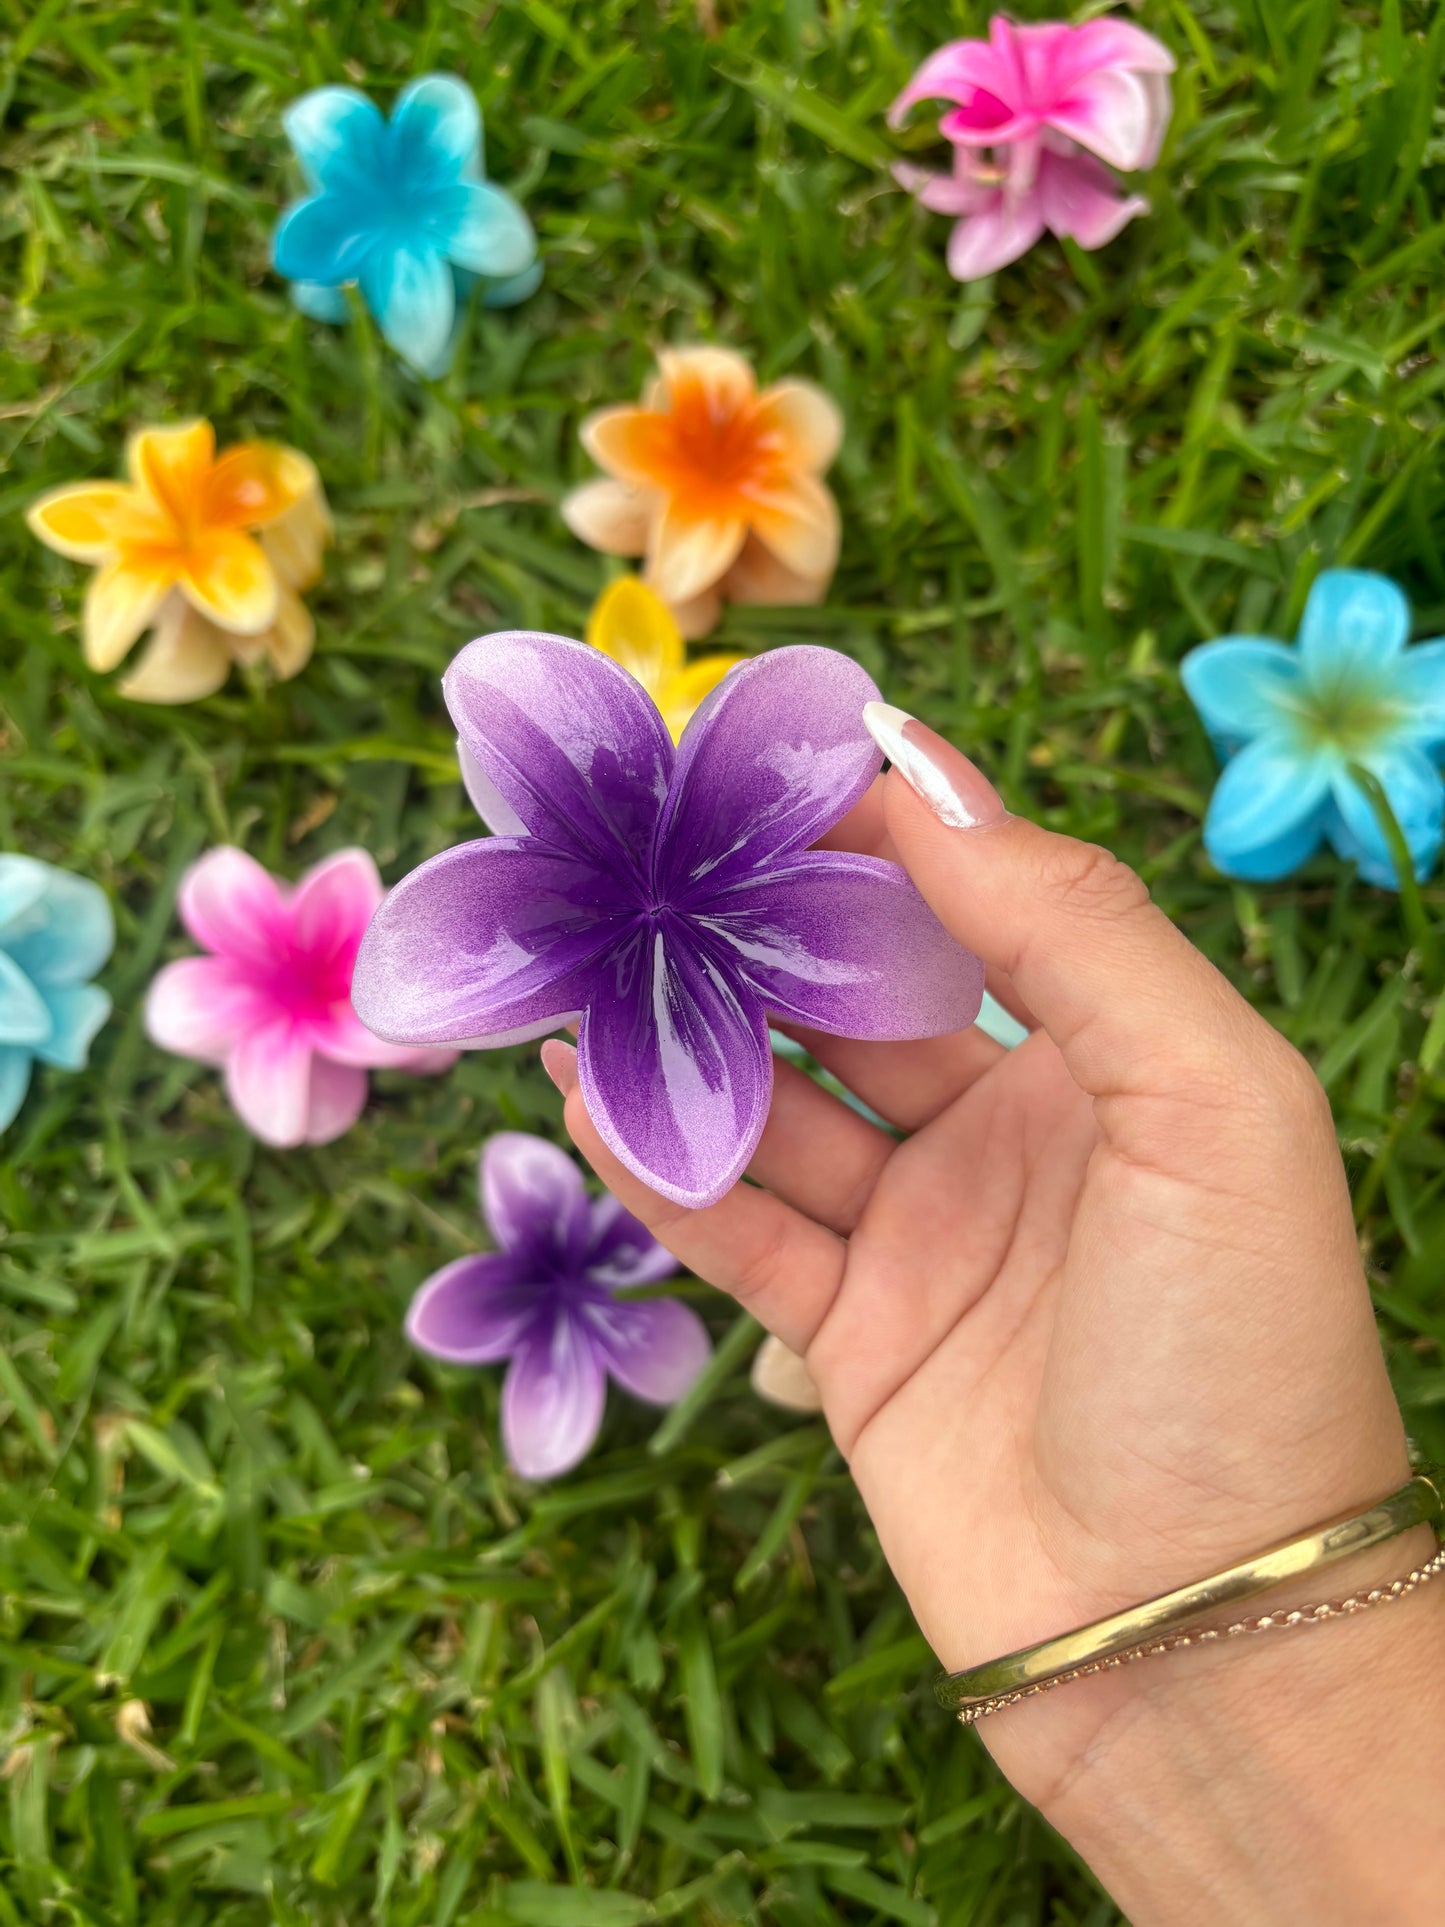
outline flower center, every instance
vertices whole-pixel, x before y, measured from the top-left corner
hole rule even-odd
[[[1337,683],[1300,691],[1294,706],[1296,727],[1307,748],[1331,747],[1350,757],[1369,750],[1402,719],[1401,706],[1378,689],[1362,688],[1357,684]]]

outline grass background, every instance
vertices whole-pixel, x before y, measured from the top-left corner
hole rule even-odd
[[[1429,635],[1445,629],[1445,231],[1440,93],[1445,11],[1408,0],[1147,0],[1136,16],[1179,54],[1175,123],[1146,218],[1096,257],[1048,242],[990,283],[960,289],[941,265],[946,227],[890,188],[885,106],[925,50],[984,24],[983,8],[834,0],[498,0],[122,3],[0,0],[0,757],[0,841],[95,875],[117,901],[116,1011],[84,1076],[45,1076],[0,1147],[0,1926],[492,1927],[492,1923],[1103,1923],[1116,1917],[1088,1876],[929,1701],[930,1663],[822,1427],[761,1408],[745,1386],[754,1330],[692,1283],[720,1342],[718,1370],[667,1419],[614,1397],[595,1457],[550,1491],[520,1485],[497,1455],[497,1372],[452,1373],[408,1353],[399,1319],[415,1284],[480,1237],[472,1178],[480,1139],[499,1125],[555,1131],[556,1100],[529,1050],[468,1057],[444,1082],[381,1078],[361,1126],[327,1149],[276,1156],[247,1141],[209,1075],[144,1043],[139,997],[160,960],[182,949],[171,906],[177,874],[204,845],[227,838],[287,872],[360,841],[393,877],[470,831],[436,682],[460,642],[495,625],[578,630],[606,566],[565,534],[555,502],[585,471],[575,427],[588,407],[637,393],[657,342],[717,337],[827,385],[846,409],[843,564],[825,609],[731,615],[717,641],[751,650],[806,637],[852,651],[886,689],[978,754],[1018,809],[1111,846],[1142,868],[1168,912],[1314,1060],[1334,1099],[1390,1362],[1416,1438],[1445,1449],[1444,888],[1378,894],[1329,858],[1280,888],[1232,887],[1210,872],[1198,836],[1214,765],[1176,677],[1186,647],[1232,628],[1290,636],[1317,569],[1349,561],[1395,572]],[[79,665],[81,572],[29,540],[18,511],[42,485],[116,472],[128,428],[199,412],[221,433],[285,438],[318,460],[338,519],[312,666],[288,687],[244,683],[186,710],[138,709]],[[332,331],[297,316],[267,265],[267,235],[293,183],[278,114],[304,86],[347,78],[384,96],[428,68],[464,74],[483,102],[491,171],[526,200],[548,257],[545,289],[517,312],[475,316],[454,374],[432,387],[407,378],[363,319]]]

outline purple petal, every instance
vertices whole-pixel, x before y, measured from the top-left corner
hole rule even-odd
[[[761,1135],[771,1096],[771,1058],[762,1006],[704,952],[667,943],[659,931],[619,946],[607,959],[606,976],[583,1018],[578,1039],[580,1081],[588,1111],[610,1149],[628,1169],[661,1195],[688,1208],[715,1203],[741,1176]]]
[[[541,1138],[521,1132],[500,1132],[487,1139],[481,1155],[480,1181],[483,1213],[497,1243],[516,1258],[539,1266],[562,1263],[573,1269],[583,1260],[590,1228],[589,1203],[579,1169],[559,1147]]]
[[[446,702],[461,739],[483,778],[534,836],[563,850],[582,850],[611,867],[623,862],[636,872],[645,866],[674,761],[671,739],[655,705],[639,683],[609,657],[583,644],[544,634],[513,632],[483,636],[464,647],[442,678]]]
[[[588,1305],[583,1312],[610,1373],[632,1395],[655,1404],[672,1404],[686,1392],[711,1356],[711,1342],[701,1320],[691,1308],[673,1298]]]
[[[521,1342],[508,1373],[502,1397],[502,1431],[511,1462],[522,1476],[533,1479],[552,1478],[572,1468],[586,1455],[600,1427],[605,1401],[606,1375],[600,1350],[581,1321],[562,1312]]]
[[[736,667],[705,700],[683,734],[660,837],[660,865],[666,889],[674,893],[700,878],[735,875],[774,856],[808,846],[840,819],[865,791],[879,770],[882,759],[861,721],[862,705],[878,696],[872,680],[860,666],[833,649],[806,645],[782,648]]]
[[[943,1035],[969,1026],[977,1017],[983,990],[983,963],[947,934],[901,867],[880,858],[819,850],[720,893],[699,915],[702,924],[737,950],[741,971],[770,1011],[827,1032],[850,1037],[900,1041]]]
[[[352,983],[352,1004],[365,1026],[387,1041],[416,1046],[467,1042],[492,1046],[542,1035],[579,1015],[593,974],[589,965],[607,927],[599,920],[611,904],[606,879],[571,858],[523,840],[495,838],[461,844],[427,861],[392,889],[373,918],[359,951]]]
[[[583,1267],[589,1280],[611,1289],[655,1283],[674,1275],[679,1268],[677,1259],[653,1238],[644,1225],[621,1205],[619,1200],[608,1194],[590,1203],[589,1245]]]
[[[482,1253],[459,1258],[429,1277],[414,1295],[405,1320],[406,1335],[414,1345],[436,1357],[458,1364],[482,1364],[513,1355],[537,1309],[535,1297],[520,1280],[513,1260],[505,1253]]]

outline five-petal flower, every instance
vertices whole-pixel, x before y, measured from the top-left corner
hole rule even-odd
[[[683,636],[668,606],[636,576],[625,575],[611,583],[597,600],[588,619],[584,640],[617,662],[641,683],[658,707],[675,744],[703,700],[724,676],[746,658],[736,654],[712,653],[687,663]]]
[[[837,504],[822,478],[842,443],[842,418],[829,396],[809,382],[789,379],[759,392],[751,365],[733,350],[707,346],[666,350],[640,404],[607,407],[589,416],[580,428],[583,447],[610,477],[582,485],[563,500],[562,514],[575,535],[604,553],[645,557],[645,580],[671,607],[684,636],[699,637],[714,627],[724,601],[749,604],[803,604],[822,600],[836,566],[840,540]]]
[[[628,1300],[618,1290],[657,1283],[675,1273],[678,1264],[610,1194],[589,1199],[577,1168],[557,1146],[535,1136],[508,1132],[491,1137],[483,1148],[480,1173],[483,1212],[499,1250],[457,1259],[430,1278],[412,1300],[405,1327],[414,1345],[445,1361],[468,1366],[511,1359],[502,1399],[502,1429],[510,1461],[524,1477],[552,1478],[574,1467],[591,1447],[602,1421],[608,1375],[637,1397],[655,1404],[671,1404],[687,1390],[711,1354],[707,1332],[693,1310],[673,1298]]]
[[[372,858],[360,849],[343,850],[315,865],[293,887],[280,882],[240,849],[222,847],[197,860],[182,879],[176,904],[182,923],[207,954],[168,963],[153,980],[144,1017],[150,1038],[165,1049],[224,1069],[229,1100],[248,1129],[263,1142],[282,1147],[330,1142],[354,1125],[367,1099],[369,1069],[391,1067],[423,1074],[448,1067],[451,1053],[405,1051],[385,1044],[359,1023],[351,1004],[352,970],[364,931],[384,892]]]
[[[767,1014],[849,1037],[918,1039],[970,1025],[980,1008],[982,965],[948,936],[900,867],[882,859],[810,848],[862,796],[881,764],[860,712],[877,694],[867,673],[838,652],[810,646],[781,649],[738,666],[706,698],[675,749],[656,707],[640,684],[600,651],[554,636],[509,632],[472,641],[450,665],[443,682],[473,800],[495,835],[433,856],[392,890],[366,932],[352,993],[361,1021],[394,1043],[486,1047],[528,1041],[577,1020],[581,1086],[596,1126],[622,1162],[658,1192],[687,1207],[714,1203],[744,1172],[765,1123],[773,1086]]]
[[[21,854],[0,854],[0,1131],[12,1121],[25,1098],[35,1061],[68,1071],[86,1065],[90,1043],[111,1010],[110,995],[88,981],[107,962],[114,944],[114,922],[108,898],[96,883]]]
[[[87,664],[99,672],[114,668],[153,624],[153,641],[120,693],[135,700],[171,703],[197,700],[220,689],[235,663],[267,659],[281,679],[296,675],[310,657],[315,629],[297,591],[318,580],[331,524],[315,466],[295,449],[258,441],[238,443],[217,454],[211,423],[199,419],[174,429],[145,428],[127,444],[128,480],[65,485],[40,496],[27,511],[28,525],[41,541],[64,556],[96,566],[83,609],[83,645]]]
[[[404,87],[388,121],[370,99],[351,87],[323,86],[293,103],[283,120],[311,192],[286,210],[272,240],[277,273],[293,281],[296,304],[314,318],[338,322],[347,316],[346,287],[355,284],[391,346],[423,376],[440,375],[452,361],[458,301],[479,279],[486,305],[500,307],[525,299],[541,281],[535,234],[522,208],[510,194],[483,178],[481,115],[471,89],[453,76],[433,74]]]
[[[1437,764],[1445,754],[1445,639],[1407,647],[1410,623],[1407,601],[1390,579],[1366,571],[1336,570],[1322,573],[1309,592],[1296,648],[1256,636],[1229,636],[1197,647],[1182,663],[1183,684],[1226,763],[1208,808],[1204,832],[1206,849],[1221,872],[1248,880],[1269,881],[1289,875],[1327,841],[1373,884],[1399,887],[1391,849],[1363,787],[1351,776],[1351,764],[1373,773],[1387,796],[1420,878],[1430,874],[1441,851],[1445,788]]]

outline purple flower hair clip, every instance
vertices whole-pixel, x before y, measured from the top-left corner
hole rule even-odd
[[[773,1083],[768,1017],[857,1038],[912,1040],[955,1031],[975,1020],[983,987],[982,964],[947,935],[901,868],[883,859],[812,848],[866,791],[882,761],[860,718],[878,692],[865,672],[843,654],[811,645],[780,649],[734,669],[701,705],[676,747],[644,688],[602,652],[551,635],[506,632],[472,641],[449,666],[443,684],[472,798],[494,835],[436,855],[390,891],[364,937],[351,990],[360,1019],[381,1038],[415,1047],[517,1044],[577,1022],[581,1090],[598,1129],[621,1163],[663,1196],[690,1208],[715,1203],[745,1171],[767,1117]]]
[[[502,1399],[502,1428],[509,1460],[524,1477],[544,1480],[568,1471],[586,1455],[601,1425],[609,1375],[637,1398],[659,1405],[674,1403],[687,1390],[711,1355],[709,1336],[695,1311],[672,1297],[631,1300],[615,1296],[622,1289],[659,1283],[677,1271],[677,1262],[611,1194],[589,1199],[575,1164],[549,1141],[522,1133],[501,1133],[486,1141],[480,1172],[483,1213],[499,1249],[458,1259],[433,1275],[418,1289],[407,1315],[406,1332],[415,1346],[452,1364],[475,1365],[511,1359]]]

